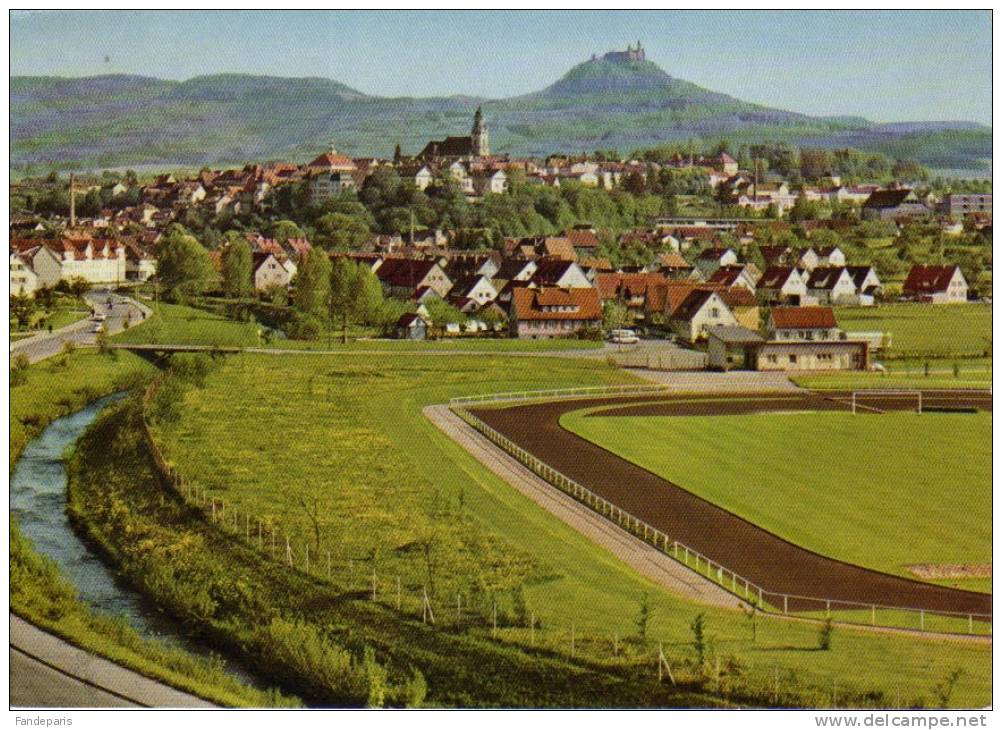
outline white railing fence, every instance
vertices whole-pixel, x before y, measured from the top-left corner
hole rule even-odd
[[[540,460],[461,406],[469,404],[508,404],[522,401],[627,395],[663,394],[671,391],[663,386],[607,386],[566,389],[525,391],[455,398],[449,401],[452,411],[496,446],[546,481],[634,536],[726,590],[756,609],[764,612],[790,615],[794,612],[808,618],[829,618],[840,623],[911,629],[924,632],[990,634],[992,614],[944,611],[798,595],[768,590],[622,509]]]

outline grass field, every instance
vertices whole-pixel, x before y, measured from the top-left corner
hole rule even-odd
[[[689,623],[697,613],[705,613],[716,650],[736,657],[748,676],[796,675],[799,682],[830,687],[832,678],[907,698],[932,696],[933,687],[954,666],[966,672],[951,702],[970,705],[990,700],[990,646],[838,629],[837,650],[818,652],[816,626],[760,617],[755,642],[750,641],[750,623],[740,612],[700,607],[664,592],[498,479],[423,417],[421,407],[456,396],[515,389],[623,382],[627,376],[597,362],[490,357],[410,358],[402,355],[340,361],[317,357],[232,356],[207,377],[206,388],[189,392],[181,420],[158,434],[182,473],[233,505],[298,521],[304,534],[312,528],[298,495],[324,499],[323,539],[363,560],[380,544],[379,564],[403,570],[410,560],[398,549],[430,525],[441,531],[443,548],[436,567],[444,588],[474,580],[523,580],[525,602],[550,631],[568,633],[572,621],[579,637],[591,636],[611,646],[613,635],[632,636],[643,594],[649,594],[652,613],[649,635],[682,652],[691,640]],[[468,527],[458,532],[445,521]]]
[[[839,327],[849,332],[868,331],[882,331],[892,335],[892,344],[884,354],[884,358],[905,357],[966,357],[977,356],[991,348],[991,331],[992,309],[990,305],[970,303],[951,305],[891,304],[874,307],[836,307],[835,314]],[[874,359],[881,360],[879,353]]]
[[[991,415],[886,413],[878,416],[854,416],[842,413],[812,413],[695,417],[590,417],[583,410],[565,415],[561,423],[572,431],[797,544],[840,560],[915,578],[906,566],[914,564],[991,564]]]

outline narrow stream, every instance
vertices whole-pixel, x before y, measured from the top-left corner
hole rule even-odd
[[[145,638],[160,640],[204,658],[214,653],[210,648],[190,638],[182,626],[160,611],[150,600],[131,588],[110,569],[74,531],[67,517],[67,475],[63,461],[63,454],[84,432],[106,406],[123,398],[126,393],[117,393],[92,402],[81,410],[52,422],[41,435],[27,445],[17,463],[10,482],[10,507],[23,533],[32,543],[37,551],[55,561],[63,574],[76,588],[80,599],[99,612],[122,616]],[[244,682],[259,687],[268,686],[251,673],[227,660],[225,671]]]

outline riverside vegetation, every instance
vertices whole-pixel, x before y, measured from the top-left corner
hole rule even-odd
[[[935,683],[958,667],[964,672],[951,693],[951,705],[974,705],[988,698],[987,645],[875,634],[840,627],[832,651],[804,653],[817,645],[817,627],[716,609],[705,609],[703,660],[696,658],[690,624],[698,608],[663,592],[510,489],[422,418],[420,407],[462,394],[520,388],[623,382],[631,377],[597,362],[549,359],[545,368],[523,358],[467,357],[360,356],[336,361],[323,357],[243,355],[226,358],[214,367],[183,365],[185,383],[161,391],[169,402],[152,407],[156,436],[187,482],[247,514],[274,519],[303,542],[316,540],[315,500],[323,498],[320,539],[338,554],[331,580],[314,565],[311,576],[269,558],[249,541],[219,531],[204,512],[180,506],[149,478],[131,405],[123,405],[94,427],[102,436],[82,441],[71,483],[79,519],[105,541],[125,570],[161,603],[227,646],[278,657],[287,681],[302,687],[310,673],[295,659],[271,647],[273,617],[297,626],[296,632],[347,651],[360,668],[368,655],[387,674],[384,702],[408,704],[424,681],[426,704],[459,706],[706,705],[720,702],[757,705],[826,706],[835,700],[840,706],[920,706],[935,703]],[[430,584],[425,549],[411,550],[413,533],[433,532],[437,626],[423,624],[414,591]],[[348,704],[374,701],[337,685],[310,685],[315,697]],[[116,469],[97,447],[112,440],[144,458]],[[679,686],[656,684],[657,646],[663,645]],[[633,624],[641,595],[650,595],[643,639]],[[405,584],[404,610],[397,610],[389,587],[395,575]],[[463,594],[464,620],[453,620],[454,591]],[[380,578],[380,601],[370,599],[372,566]],[[485,584],[479,611],[471,581]],[[185,572],[203,553],[208,568]],[[860,672],[860,657],[874,656],[872,669]],[[489,605],[497,606],[498,629],[491,627]],[[139,537],[152,530],[159,536],[144,546]],[[127,530],[112,515],[128,513]],[[158,544],[183,539],[183,548]]]

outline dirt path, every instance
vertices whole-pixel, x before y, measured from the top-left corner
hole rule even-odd
[[[536,403],[497,409],[485,408],[472,410],[482,420],[538,458],[633,515],[770,591],[808,597],[813,600],[788,599],[789,611],[822,610],[830,598],[832,609],[840,608],[839,601],[949,612],[992,614],[992,596],[918,582],[844,563],[801,548],[562,428],[558,421],[565,412],[594,406],[623,405],[616,411],[621,415],[646,413],[707,415],[756,411],[843,409],[848,407],[838,394],[774,393],[768,395],[724,396],[676,396],[651,405],[652,397],[625,397]],[[927,404],[991,407],[990,394],[930,392],[924,396]],[[915,407],[915,398],[869,397],[866,405],[887,410]],[[779,600],[766,598],[781,609]]]
[[[710,581],[703,578],[649,545],[633,537],[611,522],[557,489],[503,452],[452,412],[447,405],[432,405],[423,409],[424,415],[442,431],[472,454],[475,458],[525,496],[594,542],[607,550],[640,573],[673,593],[702,604],[732,608],[738,605],[737,599]]]

